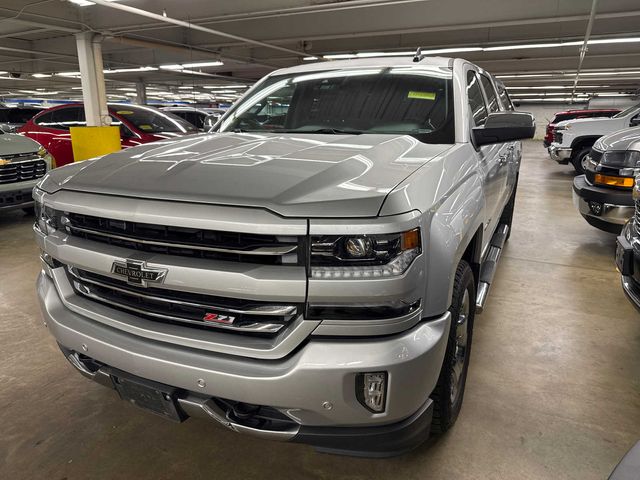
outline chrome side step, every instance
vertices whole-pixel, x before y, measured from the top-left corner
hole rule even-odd
[[[476,313],[482,313],[485,304],[487,300],[491,284],[493,280],[501,254],[505,242],[509,231],[509,225],[500,224],[496,230],[491,240],[488,253],[481,267],[476,300]]]

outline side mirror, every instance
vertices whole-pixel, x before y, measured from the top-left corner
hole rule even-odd
[[[630,122],[630,127],[640,126],[640,116],[635,116],[637,117],[632,118]]]
[[[506,111],[508,112],[496,112],[489,115],[484,125],[472,128],[472,135],[473,143],[478,147],[489,144],[501,143],[510,141],[533,138],[535,131],[535,119],[532,114],[524,112]]]

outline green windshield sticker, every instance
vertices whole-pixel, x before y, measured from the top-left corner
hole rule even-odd
[[[115,112],[119,115],[133,115],[134,113],[133,111],[127,110],[122,110]]]
[[[435,100],[436,96],[435,92],[429,92],[413,91],[409,91],[408,96],[408,98],[414,99],[431,100]]]
[[[153,130],[153,127],[150,125],[144,124],[140,124],[142,125],[138,125],[138,128],[142,130],[147,131]]]

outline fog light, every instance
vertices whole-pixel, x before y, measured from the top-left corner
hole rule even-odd
[[[362,373],[358,375],[356,383],[356,395],[361,404],[374,413],[379,413],[384,412],[386,406],[387,372],[373,372],[371,373]]]
[[[594,215],[599,216],[602,214],[603,208],[603,204],[599,202],[591,201],[589,203],[589,207],[591,211]]]

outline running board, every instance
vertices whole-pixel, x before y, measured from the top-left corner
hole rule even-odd
[[[509,231],[509,225],[502,224],[498,226],[491,240],[486,258],[481,267],[476,300],[476,313],[481,314],[488,297],[489,292],[497,267],[497,265]]]

